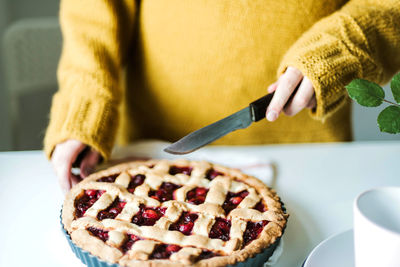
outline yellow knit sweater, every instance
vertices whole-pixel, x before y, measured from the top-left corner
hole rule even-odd
[[[125,143],[137,138],[155,138],[174,141],[188,133],[239,110],[266,93],[266,88],[290,65],[297,68],[310,78],[316,90],[317,108],[311,112],[304,111],[293,117],[282,116],[275,122],[259,121],[247,129],[233,132],[215,143],[222,144],[246,144],[345,141],[351,139],[350,107],[344,86],[354,78],[362,78],[384,84],[400,67],[400,0],[295,0],[287,1],[265,0],[141,0],[62,0],[60,16],[64,42],[58,73],[59,89],[53,99],[50,120],[45,139],[45,152],[50,156],[56,144],[71,138],[77,139],[97,149],[105,158],[109,156],[118,134],[120,142]]]

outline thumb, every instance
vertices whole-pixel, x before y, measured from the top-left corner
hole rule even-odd
[[[54,150],[51,160],[53,166],[59,181],[60,185],[62,189],[65,193],[70,189],[72,185],[71,174],[71,170],[72,164],[75,160],[79,154],[84,149],[86,145],[76,140],[71,139],[57,145]]]

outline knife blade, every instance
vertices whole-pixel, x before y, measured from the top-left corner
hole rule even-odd
[[[264,96],[250,103],[249,106],[231,115],[191,133],[164,149],[165,152],[180,155],[190,153],[224,136],[233,131],[247,128],[251,123],[256,122],[265,117],[266,110],[273,96],[273,92]]]

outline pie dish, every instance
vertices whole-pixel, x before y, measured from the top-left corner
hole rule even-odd
[[[62,211],[62,224],[68,236],[72,239],[71,245],[88,252],[101,261],[118,264],[122,266],[183,266],[187,265],[200,266],[222,266],[243,263],[264,253],[271,255],[284,231],[288,216],[285,212],[278,196],[258,179],[244,174],[238,170],[202,161],[174,160],[151,160],[121,164],[93,174],[72,188],[66,197]]]

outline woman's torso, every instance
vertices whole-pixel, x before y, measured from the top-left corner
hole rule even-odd
[[[122,112],[122,126],[120,132],[122,142],[128,142],[136,138],[154,138],[174,141],[190,132],[213,122],[245,107],[252,101],[267,93],[267,86],[275,81],[277,68],[283,55],[304,31],[311,27],[315,22],[339,9],[347,1],[341,0],[321,1],[313,0],[281,1],[263,0],[223,1],[203,0],[199,1],[159,0],[145,0],[140,3],[135,34],[126,74],[126,94]],[[306,110],[293,117],[281,116],[274,124],[264,120],[252,125],[248,129],[235,132],[219,140],[219,144],[245,144],[344,141],[351,139],[349,113],[348,104],[323,123],[312,119]]]

